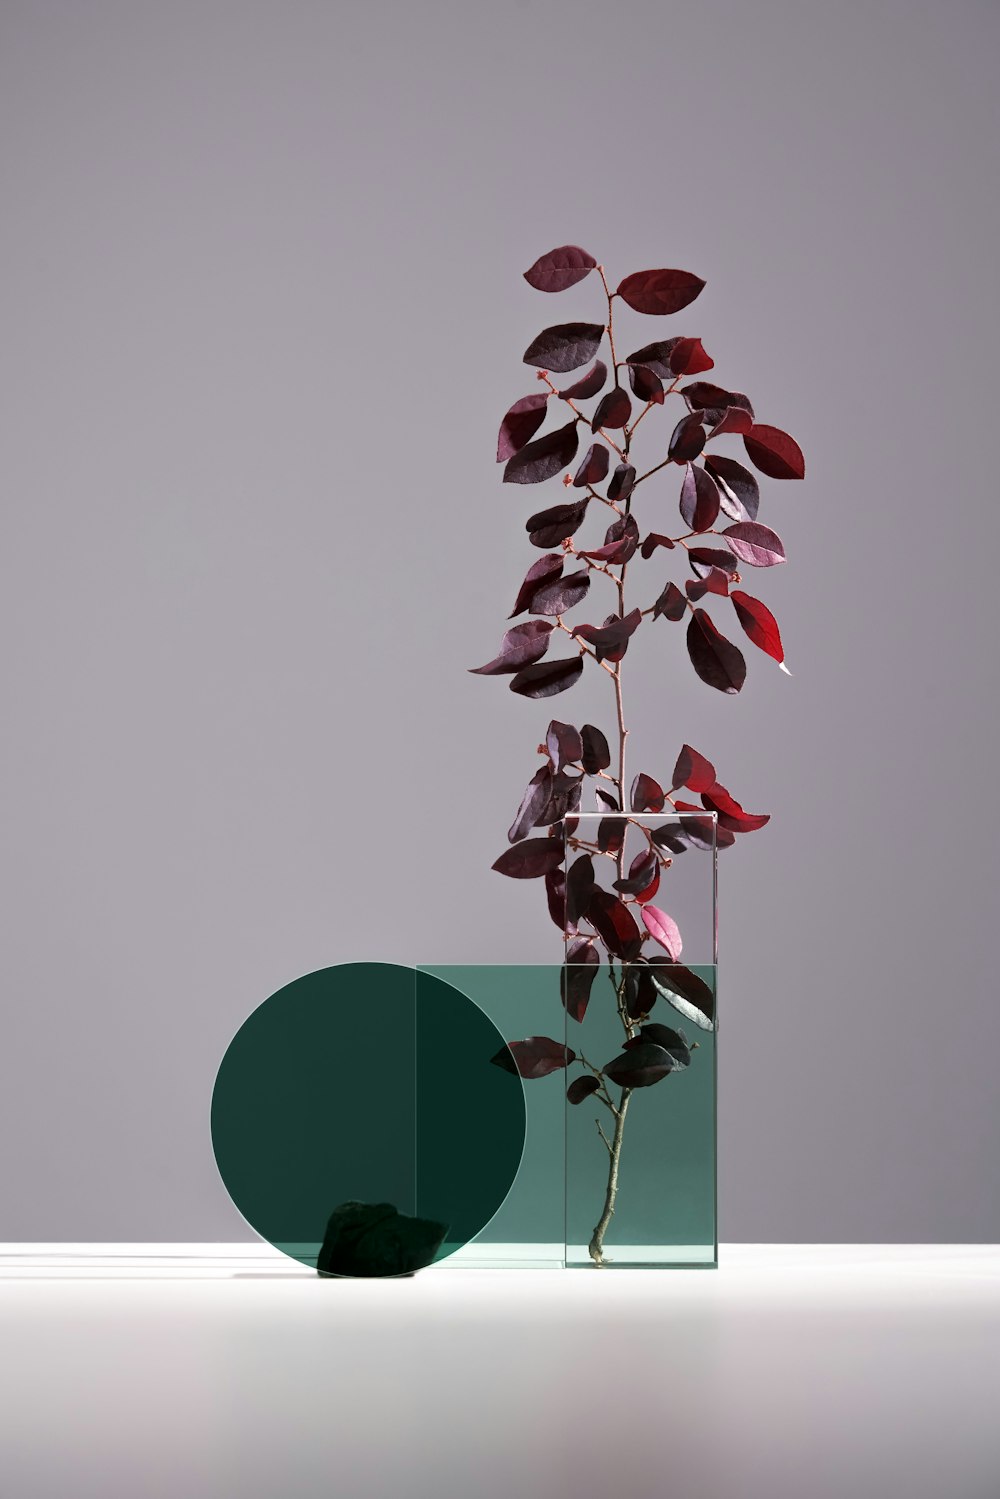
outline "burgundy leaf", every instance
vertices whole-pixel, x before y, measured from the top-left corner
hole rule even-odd
[[[527,787],[507,836],[510,843],[515,844],[523,840],[536,824],[549,799],[551,786],[552,774],[549,765],[540,768],[532,778]]]
[[[666,340],[653,342],[627,356],[627,365],[647,368],[663,381],[671,381],[675,374],[671,362],[672,352],[680,341],[677,337]]]
[[[607,497],[614,502],[624,502],[632,492],[636,477],[636,469],[630,464],[621,463],[616,466],[615,471],[607,491]]]
[[[674,919],[655,905],[643,905],[641,913],[643,922],[653,939],[666,950],[672,961],[676,962],[680,958],[682,950],[682,941],[679,929]]]
[[[719,488],[722,509],[734,520],[755,520],[759,506],[759,488],[757,480],[751,472],[734,460],[724,456],[714,454],[706,457],[705,465]]]
[[[691,846],[706,851],[732,846],[735,842],[735,834],[729,830],[721,827],[717,816],[687,815],[680,825],[680,836]],[[695,805],[676,799],[674,804],[677,811],[689,814],[700,814],[702,809]]]
[[[596,834],[596,842],[598,847],[602,852],[616,854],[623,848],[625,836],[625,825],[616,808],[616,815],[602,819],[599,823]]]
[[[552,371],[563,373],[575,370],[595,357],[605,331],[604,325],[573,322],[547,327],[529,345],[523,356],[524,363]]]
[[[701,794],[701,799],[705,807],[717,813],[720,826],[736,833],[745,833],[760,829],[770,821],[769,814],[748,814],[725,788],[717,783]]]
[[[614,661],[620,660],[624,654],[630,638],[641,623],[642,615],[640,609],[636,608],[623,618],[616,615],[609,616],[603,626],[581,625],[574,629],[573,634],[589,643],[594,649],[598,660],[610,659]]]
[[[575,534],[585,519],[590,496],[571,502],[560,504],[536,513],[529,518],[525,525],[531,544],[544,548],[555,546]]]
[[[695,546],[687,549],[688,560],[697,576],[706,577],[712,569],[717,569],[729,576],[735,575],[738,570],[737,560],[732,552],[723,548]]]
[[[710,474],[703,468],[689,463],[686,469],[681,492],[679,505],[682,518],[691,531],[699,533],[710,530],[714,525],[719,513],[720,505],[719,491]]]
[[[686,635],[688,652],[697,675],[710,686],[728,694],[740,692],[747,672],[745,660],[740,650],[719,632],[707,612],[701,608],[694,608]],[[528,671],[538,671],[540,667],[528,667]]]
[[[722,420],[727,410],[734,407],[746,410],[753,417],[752,405],[744,394],[728,390],[710,382],[696,381],[681,388],[681,393],[692,411],[700,412],[706,425],[713,426]]]
[[[524,278],[533,288],[550,293],[562,291],[576,284],[587,276],[597,263],[589,253],[577,246],[567,245],[557,248],[540,257],[524,274]]]
[[[531,614],[557,616],[566,612],[582,601],[590,588],[590,577],[588,571],[581,571],[540,584],[533,593],[529,607]]]
[[[650,776],[640,771],[635,777],[631,786],[630,797],[631,810],[636,813],[652,812],[657,813],[663,809],[665,802],[665,795],[660,785]]]
[[[673,790],[683,786],[696,793],[706,790],[715,783],[716,777],[715,769],[711,762],[688,744],[683,744],[674,769],[671,786]]]
[[[591,425],[594,432],[603,429],[611,430],[625,428],[631,415],[631,401],[626,391],[620,387],[615,387],[602,398],[595,411]]]
[[[674,549],[675,544],[672,539],[659,533],[651,533],[644,539],[640,549],[642,557],[647,560],[659,546],[668,549]]]
[[[673,854],[679,855],[685,851],[690,845],[685,835],[684,824],[677,820],[662,825],[651,833],[651,839],[658,849],[666,848]]]
[[[532,1036],[520,1041],[510,1042],[490,1060],[509,1071],[515,1071],[524,1079],[536,1079],[565,1068],[576,1060],[576,1054],[561,1042],[545,1036]]]
[[[588,399],[595,395],[603,388],[607,375],[607,367],[601,360],[596,360],[594,364],[586,374],[568,387],[558,392],[561,398],[568,400],[577,400]]]
[[[524,668],[511,679],[510,686],[511,691],[530,698],[543,698],[556,695],[572,687],[582,674],[583,666],[582,655],[555,661],[541,662]]]
[[[574,726],[554,720],[549,724],[546,736],[546,748],[555,772],[560,771],[565,764],[580,761],[583,754],[583,746],[581,734]]]
[[[613,565],[628,562],[638,548],[639,540],[638,524],[633,516],[629,515],[615,520],[607,531],[604,545],[596,549],[580,552],[579,556],[609,563]]]
[[[583,1020],[600,961],[597,949],[589,939],[579,938],[568,945],[563,973],[562,998],[568,1015],[579,1023]]]
[[[557,838],[537,837],[528,839],[505,850],[493,864],[492,869],[508,877],[522,879],[543,877],[549,870],[559,867],[563,860],[563,841]]]
[[[654,899],[658,891],[660,880],[660,866],[658,861],[650,883],[635,892],[635,899],[640,905]]]
[[[630,960],[639,954],[642,938],[635,921],[627,907],[615,896],[599,887],[594,888],[588,910],[588,917],[610,953]]]
[[[526,609],[536,588],[543,580],[550,579],[561,574],[565,560],[563,554],[551,554],[541,558],[530,567],[521,585],[513,609],[508,617],[512,618],[521,613]]]
[[[556,926],[563,932],[566,924],[565,874],[562,868],[548,871],[545,876],[545,885],[549,915]]]
[[[742,521],[727,526],[722,534],[726,537],[732,550],[740,560],[757,567],[767,567],[779,564],[786,560],[783,544],[774,531],[758,522]]]
[[[782,665],[784,661],[784,653],[777,621],[762,602],[740,590],[735,590],[731,596],[740,624],[751,641]]]
[[[615,812],[620,812],[621,809],[617,799],[607,791],[600,787],[595,787],[595,794],[605,807]]]
[[[650,1022],[640,1026],[639,1035],[624,1042],[624,1050],[634,1049],[644,1042],[650,1042],[660,1046],[670,1054],[674,1061],[675,1068],[684,1068],[690,1064],[691,1050],[686,1038],[682,1032],[656,1022]]]
[[[495,658],[479,668],[469,669],[472,674],[495,675],[512,674],[524,666],[540,660],[545,654],[550,642],[549,637],[553,626],[543,620],[525,622],[506,631],[502,639],[499,652]]]
[[[600,1089],[600,1080],[592,1074],[586,1074],[575,1079],[567,1089],[566,1097],[570,1104],[578,1104]]]
[[[525,446],[545,420],[548,391],[522,397],[511,406],[502,420],[498,437],[497,462],[506,461]]]
[[[621,894],[637,896],[648,890],[653,881],[658,878],[659,863],[655,852],[649,849],[639,852],[631,862],[628,875],[613,882],[613,888]]]
[[[702,452],[705,441],[705,430],[697,413],[690,413],[678,422],[671,437],[668,449],[668,459],[679,463],[690,462]]]
[[[550,478],[572,463],[578,448],[577,424],[575,420],[524,446],[508,460],[504,472],[503,481],[520,484],[537,483]]]
[[[634,1022],[645,1017],[655,1004],[658,992],[652,983],[650,972],[644,958],[640,956],[633,964],[623,965],[624,973],[624,993],[626,1014]]]
[[[712,368],[715,363],[706,353],[699,338],[678,338],[671,341],[673,346],[670,351],[669,357],[670,369],[675,376],[687,376],[697,374]]]
[[[592,858],[587,854],[581,854],[569,867],[567,874],[567,924],[575,928],[586,915],[596,882]]]
[[[684,595],[672,580],[666,586],[653,607],[653,618],[664,617],[675,622],[681,620],[686,612],[687,606]]]
[[[705,286],[704,280],[690,273],[674,269],[652,269],[638,272],[625,277],[618,286],[617,293],[633,311],[653,315],[662,315],[675,313],[691,303]]]
[[[709,432],[707,437],[711,438],[728,433],[745,434],[753,425],[753,418],[750,412],[741,406],[731,406],[726,408]]]
[[[772,426],[755,424],[744,436],[744,445],[751,460],[760,471],[773,479],[803,479],[805,473],[804,458],[798,444],[785,432]]]
[[[568,775],[561,771],[553,774],[549,800],[541,812],[536,822],[536,826],[547,826],[558,823],[569,812],[579,810],[582,787],[582,776]]]
[[[674,1059],[665,1049],[651,1042],[644,1042],[624,1051],[601,1069],[604,1075],[617,1085],[629,1089],[653,1085],[669,1074],[674,1068]]]
[[[608,473],[610,458],[609,450],[601,444],[597,443],[591,445],[573,478],[573,487],[582,487],[595,485],[603,480]]]
[[[707,592],[724,597],[729,597],[729,577],[719,567],[711,566],[701,576],[686,581],[685,587],[688,598],[693,601],[702,598]]]
[[[663,382],[657,374],[647,366],[641,365],[635,365],[630,363],[628,367],[629,378],[632,389],[638,399],[642,401],[663,404],[665,398]]]
[[[610,766],[611,760],[610,749],[606,738],[600,729],[588,723],[583,725],[581,733],[583,749],[583,766],[588,775],[594,775]]]
[[[715,998],[712,990],[706,982],[688,968],[680,965],[655,963],[649,965],[653,981],[661,995],[680,1013],[693,1023],[703,1029],[710,1030],[714,1029]]]

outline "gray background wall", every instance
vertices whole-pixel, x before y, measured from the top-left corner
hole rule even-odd
[[[518,356],[544,322],[601,314],[589,283],[558,300],[530,292],[519,273],[552,244],[581,241],[618,274],[659,263],[697,270],[709,287],[675,330],[702,335],[723,380],[751,393],[760,416],[797,434],[810,464],[806,485],[767,485],[764,516],[782,531],[791,560],[758,587],[783,624],[793,680],[755,652],[742,697],[724,698],[697,683],[667,626],[645,652],[645,689],[631,698],[636,762],[667,771],[683,738],[706,750],[747,805],[774,812],[773,824],[722,862],[721,1236],[741,1240],[971,1240],[999,1238],[996,979],[996,491],[998,7],[990,3],[512,4],[5,2],[0,9],[2,626],[3,966],[0,1239],[231,1239],[246,1232],[216,1178],[206,1128],[211,1079],[228,1038],[252,1006],[295,974],[346,958],[557,961],[537,890],[491,874],[548,712],[464,671],[492,653],[528,554],[521,525],[542,492],[503,490],[491,456],[499,414],[532,384]],[[551,706],[600,711],[596,686]]]

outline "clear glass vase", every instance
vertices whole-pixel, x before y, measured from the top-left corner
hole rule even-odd
[[[568,1266],[595,1268],[713,1267],[717,1264],[716,1163],[716,815],[668,811],[660,814],[583,813],[566,819],[566,963],[563,971],[566,1071],[565,1261]]]

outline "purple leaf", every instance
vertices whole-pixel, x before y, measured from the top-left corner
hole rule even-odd
[[[559,867],[563,861],[563,841],[557,838],[538,837],[527,839],[505,850],[493,864],[492,869],[508,877],[522,879],[543,877],[549,870]]]
[[[656,1003],[657,991],[653,985],[645,960],[641,955],[631,965],[624,965],[624,996],[626,1013],[633,1022],[645,1017]],[[628,1049],[627,1041],[624,1048]]]
[[[483,666],[469,670],[473,674],[491,675],[512,674],[524,666],[540,660],[545,654],[550,642],[549,637],[553,626],[544,621],[537,620],[526,622],[511,628],[504,633],[498,655]]]
[[[648,890],[654,880],[658,878],[659,863],[655,852],[648,850],[639,852],[631,862],[628,875],[613,882],[613,888],[621,894],[637,896]]]
[[[710,382],[696,381],[680,389],[691,411],[700,413],[706,425],[710,427],[721,421],[728,409],[735,407],[745,410],[753,417],[752,405],[744,394],[731,391]]]
[[[560,931],[564,930],[566,922],[565,915],[565,872],[560,868],[545,873],[545,885],[549,915],[556,926]]]
[[[576,369],[594,359],[605,331],[604,325],[573,322],[547,327],[529,345],[523,356],[524,363],[550,371],[565,373]]]
[[[687,549],[688,560],[697,576],[705,578],[712,569],[718,569],[728,576],[733,576],[738,570],[737,561],[733,553],[726,549],[698,546],[694,546]]]
[[[610,766],[611,757],[607,739],[600,729],[588,723],[583,725],[581,732],[583,751],[583,766],[587,774],[594,775]]]
[[[672,356],[675,349],[682,340],[678,338],[672,338],[667,340],[651,342],[627,356],[627,365],[647,368],[663,381],[671,382],[677,373],[673,368]]]
[[[739,649],[719,632],[707,612],[701,608],[694,608],[686,635],[688,652],[696,673],[704,682],[727,694],[738,693],[744,684],[746,673],[745,659]],[[528,671],[539,671],[542,667],[528,667]]]
[[[602,1068],[604,1075],[617,1085],[629,1089],[654,1085],[673,1070],[674,1060],[665,1049],[651,1042],[644,1041],[626,1050]]]
[[[550,293],[559,292],[573,286],[586,277],[596,264],[595,258],[578,246],[566,245],[557,248],[540,257],[524,274],[524,278],[533,288]]]
[[[583,776],[569,775],[563,772],[557,772],[552,775],[550,798],[540,815],[536,824],[549,826],[558,823],[568,812],[578,810],[580,805]]]
[[[542,424],[545,419],[548,391],[522,397],[511,406],[502,420],[498,437],[497,462],[506,461],[523,448]]]
[[[633,392],[640,401],[663,404],[665,397],[663,382],[657,374],[647,366],[630,364],[628,366],[629,379]]]
[[[738,462],[722,455],[714,454],[705,458],[705,466],[712,475],[719,489],[722,510],[734,520],[755,520],[759,506],[759,486],[755,476]]]
[[[709,593],[727,598],[729,594],[729,578],[720,568],[712,566],[700,576],[693,579],[686,580],[685,587],[687,597],[692,601],[697,601]]]
[[[735,833],[721,827],[718,818],[698,815],[687,815],[679,826],[680,830],[678,836],[692,847],[708,852],[730,846],[735,842]],[[674,804],[677,811],[689,814],[700,814],[703,808],[677,799]]]
[[[731,406],[726,408],[707,435],[710,439],[727,433],[742,434],[748,432],[753,425],[753,419],[751,413],[743,407],[737,406]],[[708,413],[704,411],[703,415],[707,417]]]
[[[757,567],[767,567],[779,564],[786,560],[783,544],[775,532],[757,522],[745,521],[734,523],[725,528],[723,534],[727,539],[732,550],[740,560]]]
[[[610,953],[623,958],[631,959],[638,955],[642,942],[641,934],[628,908],[615,896],[599,887],[594,888],[588,910],[588,917]]]
[[[675,583],[671,581],[666,586],[657,600],[653,608],[653,617],[665,617],[672,621],[676,622],[682,619],[687,609],[685,597]]]
[[[647,560],[659,546],[672,551],[675,546],[674,540],[664,535],[651,532],[644,538],[640,549],[642,557]]]
[[[570,943],[567,949],[563,975],[562,995],[564,1005],[570,1017],[579,1022],[583,1020],[600,961],[597,949],[589,939],[581,938]]]
[[[607,530],[604,545],[596,549],[580,552],[579,556],[609,563],[613,565],[628,562],[638,548],[639,534],[637,522],[633,516],[629,515],[615,520]]]
[[[641,913],[642,919],[648,931],[655,941],[666,950],[672,961],[675,962],[680,958],[682,950],[682,938],[676,923],[667,913],[652,905],[643,905]]]
[[[650,963],[650,970],[654,983],[661,994],[675,1009],[693,1023],[703,1029],[710,1030],[714,1029],[715,999],[712,990],[706,982],[686,967],[674,964]]]
[[[646,314],[659,315],[676,313],[692,302],[704,287],[705,281],[689,272],[673,269],[652,269],[638,272],[625,277],[618,285],[617,294],[635,311]]]
[[[688,744],[683,744],[675,765],[670,789],[676,789],[683,786],[696,793],[706,790],[715,783],[716,777],[715,769],[711,762]]]
[[[503,481],[520,484],[538,483],[550,478],[572,463],[578,448],[577,422],[573,421],[528,444],[510,458],[505,467]]]
[[[569,867],[567,874],[567,924],[575,928],[586,915],[594,888],[596,883],[593,862],[589,855],[581,854]]]
[[[594,432],[603,429],[611,430],[625,428],[631,415],[631,401],[626,391],[620,387],[615,387],[604,396],[598,404],[591,425]]]
[[[573,478],[573,487],[593,486],[602,481],[608,473],[610,458],[609,450],[601,444],[596,443],[591,445]]]
[[[709,473],[704,469],[689,463],[686,469],[681,492],[679,506],[682,518],[690,530],[697,533],[709,531],[714,525],[720,511],[720,498],[718,488]]]
[[[624,502],[632,492],[636,477],[636,469],[630,464],[621,463],[617,465],[607,491],[607,498],[615,502]]]
[[[563,554],[550,554],[541,558],[530,567],[522,583],[513,609],[508,617],[512,618],[524,611],[527,607],[536,588],[541,582],[561,574],[565,560]]]
[[[533,1036],[520,1041],[510,1042],[490,1060],[509,1071],[515,1071],[524,1079],[536,1079],[565,1068],[576,1060],[576,1054],[561,1042],[545,1036]]]
[[[599,1079],[592,1074],[586,1074],[575,1079],[567,1089],[566,1097],[570,1104],[579,1104],[595,1092],[599,1091],[600,1085]]]
[[[755,425],[744,436],[744,444],[751,460],[760,471],[774,479],[803,479],[805,472],[804,458],[798,445],[788,434],[777,428],[765,425]]]
[[[535,546],[546,548],[558,545],[576,532],[584,521],[590,497],[588,496],[574,501],[557,505],[532,515],[525,524],[530,542]]]
[[[641,623],[642,615],[640,609],[636,608],[623,618],[615,615],[609,617],[601,627],[584,624],[573,629],[573,635],[583,639],[594,648],[598,660],[610,659],[616,661],[621,659],[625,652],[630,638]]]
[[[510,687],[511,691],[530,698],[546,698],[562,692],[573,686],[583,672],[583,656],[577,656],[556,661],[542,662],[525,667],[511,679]]]
[[[566,612],[582,601],[590,587],[590,577],[588,571],[581,571],[540,584],[533,594],[529,607],[531,613],[537,615],[558,616]]]
[[[652,812],[657,813],[663,809],[665,802],[665,795],[659,784],[650,776],[640,771],[635,777],[631,786],[630,797],[631,810],[636,813]]]
[[[703,449],[705,441],[705,430],[697,413],[690,413],[678,422],[672,434],[668,450],[668,459],[678,463],[687,463],[698,457]]]
[[[583,744],[580,731],[571,725],[554,720],[549,723],[546,738],[546,748],[552,764],[553,771],[559,772],[565,764],[581,761],[583,753]]]
[[[582,377],[565,389],[558,391],[559,396],[566,400],[579,400],[588,399],[595,395],[602,389],[607,377],[607,368],[601,360],[596,360],[591,369]]]
[[[618,800],[612,795],[601,787],[596,787],[595,792],[597,797],[602,803],[606,807],[612,811],[617,812],[621,810]]]
[[[544,809],[549,799],[552,776],[549,766],[545,765],[538,770],[529,783],[523,796],[514,820],[508,832],[508,840],[512,845],[521,842],[536,824],[539,816]]]

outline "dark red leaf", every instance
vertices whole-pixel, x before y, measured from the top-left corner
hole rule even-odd
[[[675,313],[691,303],[705,286],[704,280],[690,273],[674,269],[652,269],[638,272],[625,277],[618,286],[617,293],[633,311],[653,315],[662,315]]]
[[[619,463],[616,467],[615,471],[607,491],[607,497],[614,502],[624,502],[632,492],[636,477],[636,469],[630,464]]]
[[[617,1085],[630,1089],[654,1085],[673,1070],[674,1060],[665,1049],[651,1042],[644,1042],[624,1051],[601,1069],[605,1076]]]
[[[578,656],[555,661],[541,662],[524,668],[513,677],[510,684],[511,691],[530,698],[538,699],[556,695],[572,687],[582,674],[584,657]]]
[[[642,888],[635,892],[635,899],[639,904],[643,904],[654,899],[658,891],[660,880],[660,866],[658,861],[650,883]]]
[[[583,1020],[600,961],[597,949],[589,939],[579,938],[568,944],[563,972],[562,999],[569,1016],[579,1022]]]
[[[624,654],[630,638],[641,623],[642,615],[640,609],[636,608],[623,618],[615,615],[609,617],[601,627],[585,624],[574,628],[573,635],[583,639],[594,648],[598,659],[620,660]]]
[[[545,420],[548,391],[526,396],[515,402],[509,409],[502,420],[498,437],[497,462],[506,461],[525,446]]]
[[[701,815],[702,809],[696,805],[675,799],[676,810],[687,814],[679,825],[679,834],[689,845],[704,851],[710,851],[730,846],[735,842],[735,836],[731,831],[720,826],[717,815]]]
[[[725,597],[729,597],[729,578],[720,568],[712,566],[702,576],[687,580],[685,586],[688,598],[693,601],[700,599],[707,593]]]
[[[777,621],[764,604],[741,590],[735,590],[731,596],[740,624],[751,641],[780,664],[784,663],[784,653]]]
[[[648,559],[659,546],[667,549],[674,549],[675,544],[672,539],[659,533],[649,533],[643,540],[640,550],[643,558]]]
[[[577,400],[588,399],[595,395],[603,388],[607,375],[607,366],[600,360],[596,360],[592,368],[575,382],[566,388],[558,392],[561,398],[568,400]]]
[[[672,580],[666,586],[657,600],[653,609],[653,618],[664,617],[675,622],[681,620],[686,612],[687,606],[684,595]]]
[[[582,601],[590,588],[590,577],[588,571],[581,571],[540,584],[533,593],[529,607],[530,612],[537,615],[556,616],[563,614]]]
[[[663,381],[671,382],[675,375],[671,361],[673,351],[681,341],[678,337],[666,340],[655,341],[627,356],[628,366],[640,366],[648,369]]]
[[[693,1023],[703,1029],[710,1030],[714,1029],[715,999],[713,991],[703,979],[688,968],[677,964],[650,963],[650,969],[654,983],[661,994],[675,1009]]]
[[[750,412],[741,406],[731,406],[726,408],[707,435],[710,439],[727,433],[743,434],[749,431],[753,424],[753,418]]]
[[[774,479],[803,479],[805,474],[804,457],[797,443],[785,432],[772,426],[755,424],[744,436],[744,443],[750,459],[759,470]]]
[[[625,1010],[629,1018],[634,1022],[644,1018],[652,1008],[656,1001],[658,992],[653,985],[646,961],[640,955],[633,964],[623,965]]]
[[[592,894],[596,884],[593,862],[589,854],[581,854],[569,867],[567,874],[567,924],[575,928],[586,915]]]
[[[604,325],[572,322],[545,328],[529,345],[523,356],[524,363],[560,373],[572,371],[587,363],[595,357],[605,331]]]
[[[652,812],[659,813],[665,805],[665,795],[660,785],[650,776],[640,771],[635,777],[631,786],[630,797],[631,810],[636,813]]]
[[[583,725],[581,732],[583,748],[583,767],[588,774],[594,775],[610,766],[611,758],[609,746],[606,738],[600,729],[588,723]]]
[[[706,790],[715,783],[716,777],[715,769],[711,762],[688,744],[683,744],[674,768],[671,786],[673,790],[683,786],[696,793]]]
[[[667,913],[652,905],[644,905],[641,912],[642,919],[649,933],[658,944],[666,950],[672,961],[676,962],[680,958],[682,950],[682,938],[676,923]]]
[[[733,459],[721,455],[713,454],[705,458],[705,465],[719,488],[722,509],[734,520],[755,520],[759,506],[759,488],[757,480],[751,472]]]
[[[607,530],[604,545],[596,549],[579,552],[580,557],[603,561],[613,565],[628,562],[638,548],[639,540],[638,524],[633,516],[629,515],[615,520]]]
[[[615,387],[602,397],[595,411],[591,425],[594,432],[603,429],[611,430],[625,428],[631,415],[631,401],[626,391],[620,387]]]
[[[710,427],[721,421],[727,410],[734,407],[745,410],[754,416],[751,404],[745,395],[705,381],[696,381],[681,388],[681,393],[692,411],[700,412],[706,425]]]
[[[709,685],[727,694],[739,692],[744,684],[746,673],[746,662],[739,649],[719,632],[707,612],[701,608],[694,608],[686,635],[688,652],[697,675]],[[534,671],[540,668],[527,668]]]
[[[590,496],[550,507],[529,517],[525,525],[531,544],[545,548],[558,545],[577,531],[585,519]]]
[[[535,825],[548,802],[551,788],[552,775],[549,765],[540,768],[532,778],[527,787],[507,836],[510,843],[515,844],[522,841]]]
[[[520,1041],[510,1042],[490,1060],[509,1071],[516,1071],[522,1078],[530,1080],[539,1078],[566,1067],[576,1060],[576,1054],[561,1042],[545,1036],[533,1036]]]
[[[563,932],[566,924],[565,874],[564,869],[560,868],[555,870],[550,870],[545,876],[545,885],[549,915],[556,926]]]
[[[714,525],[719,513],[720,505],[719,491],[710,474],[702,467],[689,463],[686,469],[681,492],[679,506],[682,519],[691,531],[700,533],[710,530]]]
[[[624,1050],[634,1049],[644,1042],[650,1042],[663,1047],[672,1057],[676,1068],[683,1068],[689,1065],[691,1058],[690,1047],[683,1033],[657,1022],[651,1022],[641,1025],[638,1037],[633,1037],[624,1043]]]
[[[629,378],[632,389],[638,399],[642,401],[663,404],[665,397],[663,383],[659,376],[647,366],[641,365],[636,365],[629,363],[628,368]]]
[[[670,368],[674,376],[688,376],[700,373],[713,367],[714,362],[706,353],[699,338],[678,338],[671,341],[673,346],[669,355]]]
[[[551,554],[541,558],[530,567],[522,583],[513,609],[508,617],[512,618],[525,611],[536,588],[543,581],[561,575],[565,559],[562,554]]]
[[[628,875],[613,882],[613,888],[621,894],[638,896],[642,892],[646,891],[658,875],[659,864],[656,853],[652,850],[648,849],[638,853],[631,862]]]
[[[546,737],[546,748],[555,772],[560,771],[565,764],[581,761],[583,753],[583,746],[581,734],[575,727],[554,719],[548,726]]]
[[[680,463],[689,462],[699,456],[703,449],[705,441],[705,430],[697,413],[690,413],[678,422],[671,437],[667,455],[670,460]]]
[[[595,787],[595,794],[605,807],[615,812],[620,812],[620,807],[617,799],[607,791],[600,787]]]
[[[505,467],[503,482],[522,484],[542,482],[552,477],[573,462],[578,448],[577,423],[573,421],[528,444],[510,458]]]
[[[557,248],[540,257],[524,274],[524,278],[533,288],[546,292],[558,292],[569,288],[585,278],[597,263],[589,253],[577,246],[567,245]]]
[[[609,951],[619,957],[631,959],[638,955],[642,941],[640,931],[628,908],[615,896],[600,887],[594,887],[587,916]]]
[[[600,1080],[592,1074],[587,1074],[577,1078],[569,1085],[566,1095],[568,1102],[575,1105],[580,1103],[600,1089]]]
[[[479,668],[469,669],[472,674],[494,675],[512,674],[524,666],[540,660],[547,651],[553,626],[543,620],[525,622],[506,631],[502,639],[499,652],[495,658]]]
[[[718,569],[728,576],[734,576],[738,570],[737,559],[728,549],[697,546],[687,548],[688,559],[696,575],[705,578],[712,569]]]
[[[752,566],[767,567],[779,564],[786,560],[783,544],[774,531],[758,522],[742,521],[727,526],[722,533],[738,558]]]
[[[573,478],[573,487],[582,487],[595,485],[603,480],[608,473],[610,458],[609,450],[601,444],[596,443],[591,445]]]
[[[717,813],[720,826],[736,833],[745,833],[760,829],[770,821],[770,814],[748,814],[725,788],[716,782],[713,786],[701,794],[702,803],[708,809]]]
[[[625,824],[619,815],[604,818],[599,822],[596,835],[596,843],[600,850],[614,854],[620,852],[624,844],[625,832]]]
[[[550,826],[557,823],[569,812],[579,810],[582,787],[582,776],[569,775],[561,771],[552,775],[550,798],[536,821],[536,826]]]
[[[563,863],[563,840],[558,838],[538,837],[528,839],[505,850],[493,864],[492,869],[508,877],[521,879],[542,877],[550,870],[557,868]]]

